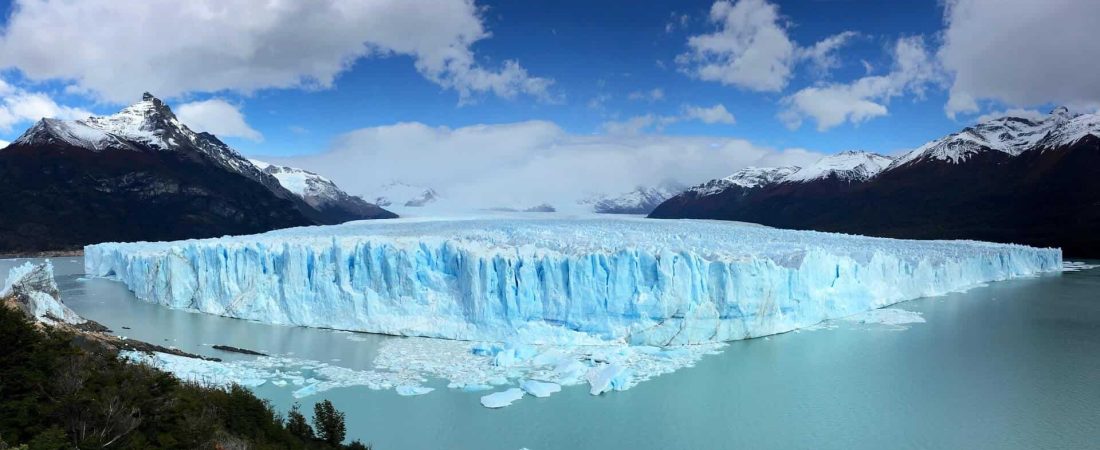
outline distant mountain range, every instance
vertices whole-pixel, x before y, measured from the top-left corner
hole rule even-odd
[[[633,190],[615,195],[595,195],[578,202],[590,208],[592,212],[607,214],[637,214],[641,215],[648,214],[661,203],[684,190],[686,186],[670,181],[666,181],[653,186],[637,186]]]
[[[890,237],[929,239],[972,239],[1064,248],[1067,255],[1100,256],[1100,146],[1100,116],[1093,114],[1074,115],[1061,106],[1040,121],[1010,116],[985,122],[930,142],[896,159],[867,152],[847,152],[827,157],[809,167],[751,168],[691,188],[660,204],[649,216],[655,218],[697,218],[745,221],[786,228],[810,229]]]
[[[9,145],[0,150],[0,204],[5,206],[0,218],[0,252],[14,252],[72,249],[91,243],[109,241],[167,240],[251,233],[292,226],[339,223],[346,220],[397,217],[390,212],[350,196],[322,178],[287,168],[258,167],[209,133],[196,133],[180,122],[165,103],[146,93],[142,100],[113,115],[72,121],[42,119]]]

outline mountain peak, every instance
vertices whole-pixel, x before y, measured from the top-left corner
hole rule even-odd
[[[156,97],[152,95],[152,94],[148,92],[144,92],[142,96],[142,101],[149,101],[156,100]]]
[[[1070,115],[1069,109],[1065,106],[1058,106],[1050,111],[1049,115],[1054,116],[1066,116]]]
[[[826,156],[813,164],[803,168],[787,177],[782,181],[789,182],[802,182],[833,177],[846,181],[864,181],[873,177],[885,169],[893,162],[893,158],[870,152],[854,150],[849,150]]]

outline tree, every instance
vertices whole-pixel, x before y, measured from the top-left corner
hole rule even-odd
[[[372,446],[363,444],[360,440],[355,440],[344,448],[347,450],[372,450]]]
[[[293,435],[307,441],[314,439],[314,432],[312,427],[307,422],[305,417],[300,411],[300,405],[296,402],[290,410],[287,417],[286,428]]]
[[[346,437],[345,417],[344,413],[336,410],[332,403],[326,399],[314,405],[314,414],[313,421],[319,438],[328,443],[335,446],[340,445]]]

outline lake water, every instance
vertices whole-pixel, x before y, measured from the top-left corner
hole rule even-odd
[[[443,382],[427,383],[438,390],[422,397],[400,397],[393,391],[374,391],[361,387],[334,389],[300,400],[308,416],[314,402],[326,397],[347,414],[349,436],[373,443],[376,449],[844,449],[1069,449],[1100,448],[1100,269],[990,284],[968,292],[906,302],[894,307],[922,313],[926,322],[900,327],[837,322],[835,327],[730,343],[720,355],[704,357],[696,366],[650,380],[627,391],[592,397],[585,387],[568,387],[548,398],[527,397],[507,408],[492,410],[479,406],[480,395],[446,388]],[[355,369],[369,369],[381,342],[392,337],[357,334],[355,342],[342,332],[269,325],[169,309],[137,301],[120,283],[104,280],[80,280],[84,267],[81,258],[54,258],[64,301],[80,314],[110,327],[117,334],[228,360],[251,357],[213,350],[209,345],[222,344],[313,359]],[[267,384],[254,390],[284,412],[294,401],[290,388]],[[1,260],[0,277],[17,261]]]

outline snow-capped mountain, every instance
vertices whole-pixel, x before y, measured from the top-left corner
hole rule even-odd
[[[634,190],[614,196],[604,196],[596,195],[580,202],[582,204],[591,205],[593,212],[607,214],[648,214],[658,205],[673,196],[683,191],[685,187],[678,183],[670,181],[654,186],[638,186]]]
[[[783,176],[771,176],[781,169],[752,169],[742,175],[750,181],[735,183],[728,179],[712,180],[660,204],[649,217],[662,218],[702,218],[746,221],[781,227],[832,231],[905,238],[963,238],[1062,247],[1071,255],[1100,256],[1100,207],[1100,125],[1098,114],[1073,114],[1061,106],[1039,121],[1012,116],[990,120],[930,142],[892,161],[885,156],[853,151],[830,156],[814,164]]]
[[[283,187],[299,197],[309,205],[322,213],[333,222],[340,222],[365,218],[391,218],[397,216],[356,196],[352,196],[341,189],[332,181],[318,174],[302,169],[275,165],[255,159],[248,160],[264,172],[275,177]]]
[[[727,177],[713,180],[692,187],[683,192],[696,196],[703,196],[716,194],[731,188],[755,188],[767,186],[780,182],[787,177],[800,169],[796,166],[772,168],[749,167],[742,169]]]
[[[1046,117],[1038,121],[1017,117],[1003,117],[991,120],[966,128],[961,131],[927,143],[894,161],[893,168],[924,160],[935,160],[957,163],[963,162],[980,153],[992,151],[1014,156],[1038,147],[1051,148],[1067,146],[1089,134],[1096,135],[1098,117],[1094,114],[1073,114],[1065,107],[1057,107]]]
[[[89,243],[116,240],[160,240],[251,233],[292,226],[335,223],[331,215],[317,209],[282,186],[274,176],[258,168],[212,134],[193,131],[180,121],[166,104],[146,92],[142,100],[112,115],[76,120],[42,119],[0,152],[0,200],[6,207],[0,218],[0,251],[63,249],[76,248]],[[376,217],[393,216],[384,211]]]
[[[236,151],[209,133],[192,131],[180,121],[165,103],[148,93],[144,93],[141,101],[127,107],[113,115],[71,121],[45,118],[39,121],[13,143],[25,146],[62,144],[96,151],[113,150],[125,150],[142,151],[146,149],[198,154],[207,157],[212,162],[226,169],[267,184],[272,181]]]
[[[373,198],[373,201],[376,205],[384,207],[424,207],[437,202],[440,197],[439,193],[434,189],[430,187],[414,185],[398,181],[392,181],[372,190],[369,198]]]
[[[860,182],[868,180],[884,170],[893,162],[893,158],[875,153],[859,151],[847,151],[824,157],[813,164],[802,168],[788,175],[780,181],[785,182],[806,182],[823,179],[832,178],[844,181],[855,182]]]

